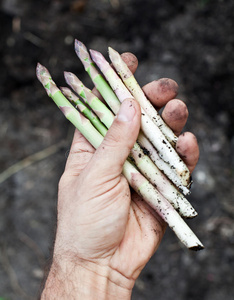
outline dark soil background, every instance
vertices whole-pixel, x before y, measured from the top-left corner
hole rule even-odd
[[[139,67],[136,76],[141,85],[161,77],[173,78],[180,84],[180,93],[178,97],[185,101],[190,111],[190,116],[186,128],[196,134],[199,142],[201,154],[200,161],[193,175],[194,183],[190,200],[199,212],[199,216],[193,220],[189,220],[189,224],[206,246],[205,250],[198,252],[191,252],[182,247],[172,232],[168,230],[158,251],[143,271],[136,283],[133,294],[134,300],[170,300],[174,299],[187,300],[234,300],[234,155],[234,46],[234,0],[208,0],[184,1],[160,0],[103,0],[95,1],[77,0],[71,1],[53,0],[2,0],[0,6],[0,24],[1,28],[0,43],[1,70],[0,75],[0,140],[1,144],[0,161],[0,194],[0,297],[11,300],[36,299],[53,242],[56,217],[57,184],[63,171],[73,132],[73,128],[66,120],[48,97],[35,76],[35,68],[38,61],[47,66],[58,85],[64,85],[63,70],[75,72],[87,85],[92,86],[73,50],[74,38],[78,38],[89,47],[100,51],[106,55],[108,45],[121,52],[132,51],[139,59]],[[17,162],[21,164],[36,161],[20,171],[8,168]],[[40,155],[30,156],[40,151]],[[4,180],[6,173],[9,177]]]

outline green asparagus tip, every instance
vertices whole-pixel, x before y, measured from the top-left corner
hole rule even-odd
[[[50,96],[49,92],[51,88],[50,83],[53,83],[51,76],[49,72],[46,67],[45,67],[39,63],[38,62],[36,70],[36,74],[38,79],[46,89],[49,96]]]
[[[37,65],[36,70],[36,74],[38,79],[42,84],[42,75],[46,73],[47,72],[49,71],[42,65],[38,62]]]
[[[83,85],[83,84],[78,78],[76,75],[70,72],[66,72],[65,70],[64,74],[65,80],[68,85],[72,87],[74,82],[75,81],[81,85]]]

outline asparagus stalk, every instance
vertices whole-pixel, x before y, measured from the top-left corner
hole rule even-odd
[[[109,48],[109,56],[116,70],[121,77],[123,81],[126,86],[131,92],[135,99],[139,102],[141,106],[145,111],[157,125],[172,145],[175,146],[175,145],[177,141],[177,137],[173,132],[165,123],[160,116],[148,99],[146,97],[144,93],[140,87],[132,73],[129,69],[125,62],[123,61],[119,53],[110,47]]]
[[[174,149],[173,150],[167,142],[167,144],[169,151],[165,151],[165,146],[161,151],[162,144],[165,144],[165,139],[159,129],[152,121],[142,107],[142,114],[141,127],[143,132],[158,150],[158,151],[164,159],[164,162],[158,155],[158,159],[154,161],[158,168],[164,172],[170,180],[186,194],[189,194],[189,189],[184,185],[188,185],[188,179],[185,181],[181,181],[185,178],[182,176],[177,176],[172,165],[168,163],[163,163],[166,161],[168,162],[172,161],[175,162],[175,158],[180,161],[181,161]],[[92,50],[90,50],[91,56],[93,60],[99,68],[103,74],[118,98],[121,102],[128,98],[134,98],[130,92],[126,87],[123,82],[116,73],[100,52]],[[142,138],[141,147],[148,149],[147,144],[151,146],[152,150],[152,145],[148,141],[148,140],[143,138],[143,133]],[[186,168],[186,174],[190,171]],[[168,157],[167,155],[165,159],[165,153],[168,153]],[[185,163],[182,163],[183,168]],[[148,143],[146,144],[145,139]]]
[[[65,87],[61,87],[60,89],[67,99],[68,99],[74,104],[75,104],[78,109],[82,112],[85,117],[87,117],[97,130],[104,136],[106,135],[107,129],[96,115],[86,106],[84,104],[69,88]]]
[[[187,200],[175,187],[167,178],[156,166],[147,155],[146,156],[138,143],[135,143],[133,149],[131,150],[130,157],[135,163],[141,172],[159,191],[173,206],[183,217],[190,218],[194,217],[198,214]],[[113,121],[114,117],[108,108],[93,94],[91,90],[84,86],[82,82],[75,75],[70,72],[65,72],[65,78],[68,85],[93,109],[93,105],[97,114],[101,118],[105,125],[109,128]],[[70,92],[64,95],[68,96],[71,101],[75,102],[77,96]],[[98,102],[101,105],[98,108]],[[108,117],[104,118],[106,114]]]
[[[202,250],[204,247],[200,241],[172,206],[149,182],[130,162],[126,161],[123,167],[123,173],[134,190],[144,198],[146,202],[154,208],[162,218],[162,219],[166,221],[170,227],[175,233],[183,244],[188,248],[194,250]],[[89,120],[88,120],[77,111],[64,96],[55,84],[46,68],[39,64],[37,66],[37,76],[49,95],[64,114],[67,119],[71,121],[90,143],[96,148],[100,145],[103,139],[102,135],[95,129]]]
[[[118,99],[110,87],[95,67],[94,63],[93,63],[87,50],[87,49],[84,44],[77,40],[75,40],[75,50],[77,55],[80,59],[85,69],[89,75],[98,91],[101,93],[106,102],[113,112],[115,115],[119,111],[120,105],[120,103]]]

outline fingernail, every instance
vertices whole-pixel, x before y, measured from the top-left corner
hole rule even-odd
[[[133,100],[126,99],[121,105],[120,109],[117,115],[118,120],[122,121],[123,122],[127,122],[132,121],[136,113],[135,106],[134,108]]]

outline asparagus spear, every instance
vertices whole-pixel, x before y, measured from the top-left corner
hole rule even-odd
[[[190,218],[195,217],[197,214],[193,207],[181,193],[177,191],[175,187],[167,178],[156,166],[147,155],[146,156],[138,143],[135,143],[133,149],[131,150],[130,157],[135,163],[141,172],[159,191],[173,206],[183,217]],[[70,72],[65,72],[65,78],[68,85],[93,109],[94,107],[97,114],[108,128],[109,128],[113,121],[114,117],[110,111],[91,91],[91,90],[84,86],[82,82],[75,75]],[[73,93],[69,92],[64,95],[74,102],[76,101],[76,97]],[[107,115],[109,117],[104,117]]]
[[[177,141],[177,137],[169,127],[167,126],[158,113],[154,108],[150,102],[146,97],[144,93],[137,82],[134,76],[127,66],[125,62],[122,59],[119,53],[110,47],[109,48],[109,56],[116,70],[121,77],[123,81],[126,86],[131,92],[135,99],[139,102],[141,106],[145,111],[157,125],[172,145],[175,146],[175,145]]]
[[[65,87],[61,87],[60,89],[65,96],[67,98],[74,104],[75,104],[78,109],[83,113],[85,117],[87,117],[97,130],[104,136],[106,135],[107,129],[99,119],[91,110],[87,108],[84,104],[69,88]]]
[[[80,59],[85,69],[88,73],[90,77],[95,85],[97,89],[102,95],[106,102],[113,112],[115,115],[119,111],[120,105],[120,103],[118,99],[110,87],[95,67],[94,63],[93,63],[87,50],[87,49],[84,44],[77,40],[75,40],[75,50],[77,55]]]
[[[166,159],[166,162],[173,161],[175,163],[176,159],[180,161],[184,169],[185,164],[181,162],[181,160],[173,148],[170,147],[170,145],[167,143],[168,148],[170,151],[165,151],[166,144],[161,151],[162,144],[164,144],[165,143],[165,137],[162,134],[157,126],[155,127],[155,125],[142,108],[142,121],[141,127],[143,132],[158,150],[158,152],[162,155],[159,157],[159,155],[158,155],[158,159],[154,161],[158,168],[164,172],[170,180],[172,180],[172,181],[177,187],[179,187],[185,194],[189,194],[189,189],[185,185],[188,185],[188,178],[187,177],[185,181],[182,181],[184,179],[184,176],[177,176],[175,171],[174,172],[173,165],[170,164],[168,163],[164,163]],[[119,77],[113,69],[108,62],[105,60],[104,56],[98,51],[90,50],[91,55],[94,62],[96,63],[96,64],[102,72],[114,92],[114,91],[120,102],[124,101],[125,98],[134,98],[121,79]],[[145,139],[143,138],[143,134],[141,132],[142,138],[141,138],[142,142],[141,142],[141,145],[143,148],[149,149],[147,148],[147,144],[149,145],[150,143],[147,140],[146,138]],[[188,173],[189,174],[189,170],[187,169],[187,166],[185,170],[186,175]],[[164,158],[164,162],[159,158],[162,157]],[[168,153],[168,156],[165,157],[165,153]],[[148,143],[146,144],[145,140],[146,140]],[[150,131],[150,127],[152,127]],[[152,149],[152,146],[151,146],[151,149]]]
[[[149,182],[130,162],[126,161],[123,167],[123,173],[134,190],[144,198],[146,202],[154,208],[162,218],[162,219],[166,221],[170,227],[175,233],[183,244],[188,248],[194,250],[200,250],[205,248],[196,236],[171,205]],[[96,148],[100,145],[103,139],[102,135],[95,129],[91,123],[74,108],[57,87],[47,69],[38,63],[37,68],[37,76],[49,95],[64,114],[67,119],[71,121],[90,143]]]

